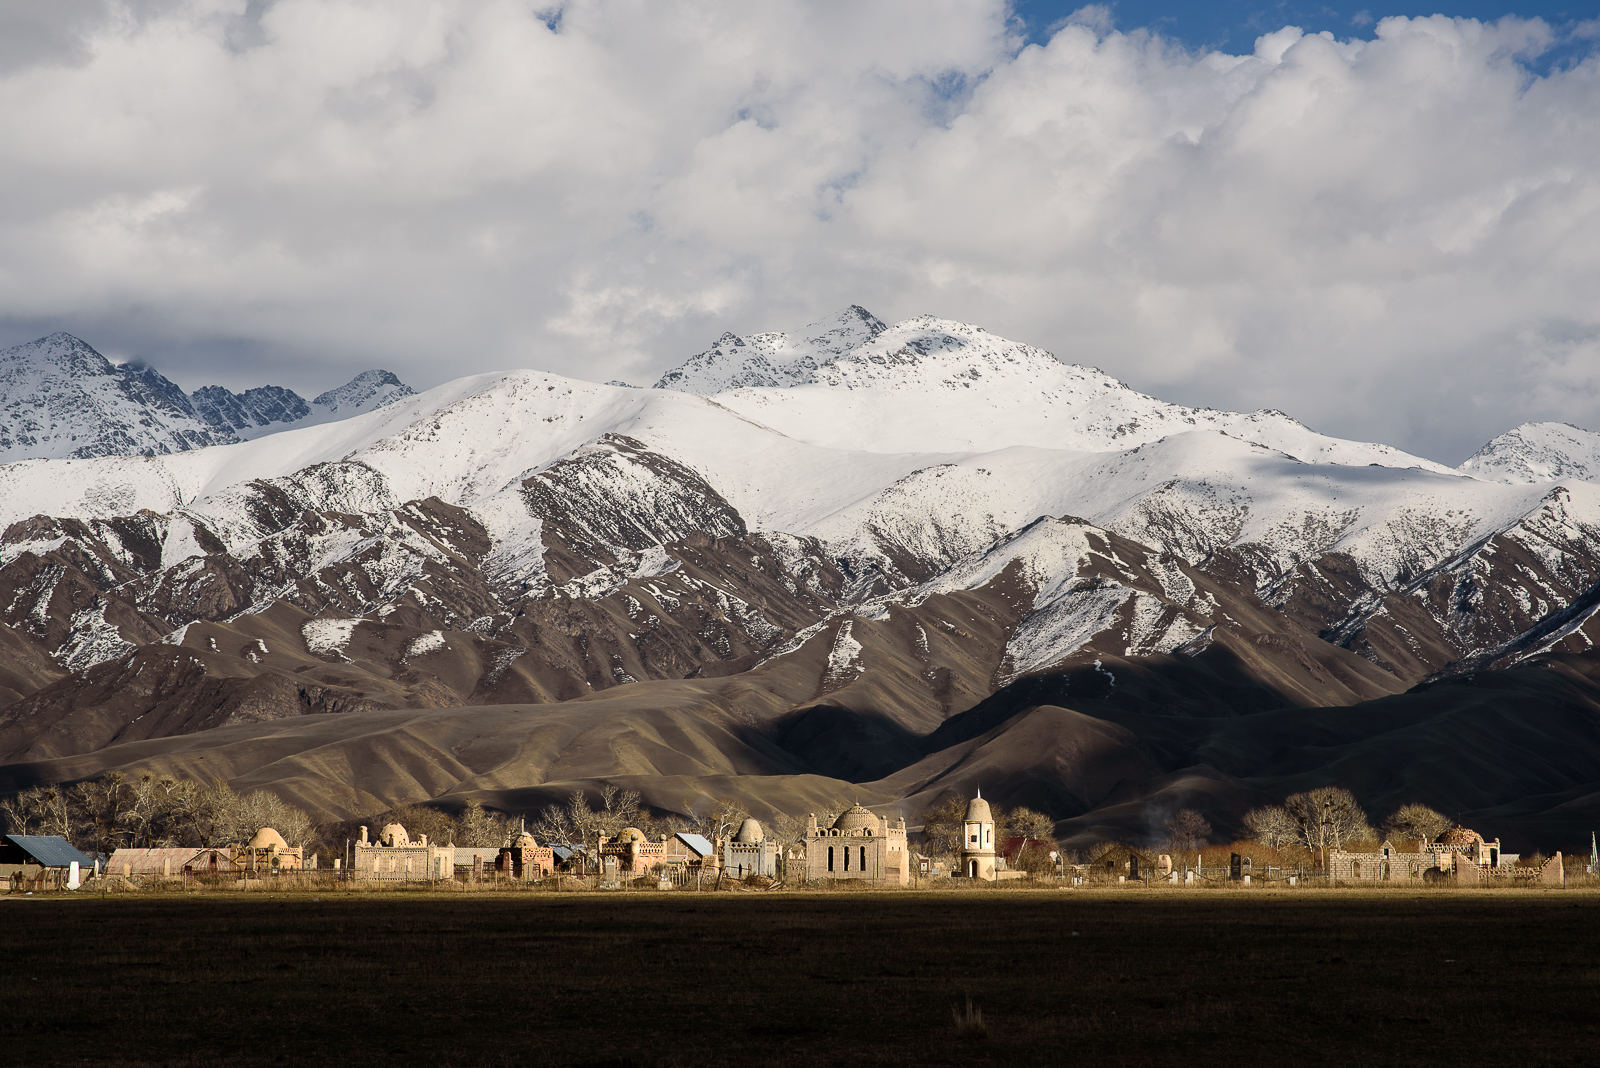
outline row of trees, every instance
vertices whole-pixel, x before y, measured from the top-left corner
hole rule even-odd
[[[207,785],[172,777],[146,774],[132,778],[115,772],[99,780],[64,786],[40,786],[0,800],[0,812],[10,833],[59,835],[90,851],[109,853],[117,848],[186,845],[206,847],[245,842],[259,827],[273,826],[292,843],[305,843],[312,837],[313,822],[306,813],[261,790],[240,795],[220,780]]]
[[[1370,841],[1380,837],[1354,796],[1344,788],[1330,786],[1292,795],[1280,806],[1268,806],[1251,810],[1244,818],[1245,831],[1251,839],[1271,848],[1300,845],[1322,858],[1328,849],[1341,849],[1349,842]],[[1383,822],[1381,836],[1394,840],[1430,842],[1443,834],[1454,824],[1448,817],[1424,805],[1413,803],[1400,807]]]

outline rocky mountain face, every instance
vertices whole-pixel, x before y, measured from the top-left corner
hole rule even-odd
[[[137,363],[114,365],[86,343],[64,332],[0,351],[0,463],[33,458],[77,458],[160,455],[231,443],[288,428],[338,420],[376,408],[414,393],[387,370],[366,371],[347,384],[307,402],[289,389],[267,385],[236,394],[220,386],[203,387],[190,396],[153,368]]]
[[[1348,762],[1376,747],[1392,708],[1419,708],[1415,737],[1436,743],[1439,775],[1416,779],[1417,800],[1494,813],[1535,834],[1543,810],[1446,772],[1493,743],[1505,714],[1480,701],[1483,722],[1446,724],[1449,688],[1492,668],[1542,694],[1560,678],[1563,747],[1583,732],[1600,620],[1600,485],[1579,476],[1585,438],[1524,427],[1455,471],[1385,446],[1327,438],[1274,411],[1243,414],[1181,408],[968,325],[923,317],[890,326],[855,307],[800,334],[727,335],[647,390],[591,384],[533,371],[474,376],[416,396],[379,373],[314,404],[364,413],[244,442],[141,458],[45,459],[0,466],[0,688],[0,787],[148,766],[264,787],[340,816],[423,799],[530,807],[602,781],[627,782],[662,810],[689,811],[711,794],[798,813],[855,797],[913,817],[944,790],[973,788],[1054,813],[1066,835],[1138,834],[1162,807],[1208,807],[1219,827],[1267,794],[1315,778],[1315,752],[1335,723]],[[1508,782],[1583,799],[1600,790],[1600,734],[1584,753]],[[1530,440],[1553,479],[1500,477]],[[235,397],[242,420],[288,408],[253,390]]]

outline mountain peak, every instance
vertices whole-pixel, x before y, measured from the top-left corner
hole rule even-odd
[[[741,336],[726,331],[712,347],[664,374],[654,385],[658,388],[708,395],[737,388],[796,385],[810,380],[817,368],[872,341],[889,328],[860,305],[853,305],[803,328],[796,336],[782,333],[765,333]]]
[[[386,369],[370,369],[360,373],[343,385],[327,391],[313,398],[312,405],[340,418],[344,418],[376,409],[407,396],[414,395],[414,390],[402,383],[396,375]]]
[[[1460,465],[1459,472],[1479,479],[1516,484],[1543,482],[1567,478],[1586,480],[1600,480],[1600,434],[1571,424],[1556,422],[1534,422],[1521,425],[1491,440]]]

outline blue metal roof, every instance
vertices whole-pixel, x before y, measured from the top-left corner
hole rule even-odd
[[[556,859],[563,863],[567,861],[579,851],[573,847],[559,844],[550,846]]]
[[[676,836],[697,853],[702,856],[710,856],[714,851],[712,844],[702,835],[691,833],[680,833]]]
[[[6,838],[20,847],[35,859],[41,866],[49,868],[66,868],[75,860],[84,871],[92,870],[94,862],[90,857],[82,853],[60,836],[26,835],[8,834]]]

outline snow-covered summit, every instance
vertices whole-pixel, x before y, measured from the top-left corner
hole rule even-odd
[[[1001,338],[979,327],[926,315],[886,326],[863,309],[855,306],[808,330],[798,343],[783,334],[726,335],[712,348],[663,376],[656,386],[715,396],[721,405],[799,440],[832,448],[894,453],[987,451],[1021,445],[1095,452],[1126,449],[1197,429],[1216,429],[1306,462],[1450,471],[1447,467],[1381,444],[1348,441],[1316,433],[1280,411],[1237,413],[1187,407],[1147,396],[1095,369],[1065,362],[1045,350]]]
[[[414,391],[391,372],[383,369],[372,369],[363,372],[344,385],[327,391],[315,397],[311,403],[314,408],[324,410],[331,418],[345,418],[371,411],[405,397],[414,395]]]
[[[855,350],[887,329],[883,322],[861,307],[853,305],[835,315],[805,328],[798,337],[776,332],[739,336],[728,331],[709,349],[694,356],[661,377],[653,387],[706,395],[743,387],[785,387],[813,380],[813,375],[827,361]]]
[[[1540,422],[1525,424],[1494,438],[1460,465],[1459,471],[1477,478],[1510,483],[1530,483],[1569,479],[1600,482],[1600,434],[1565,423]]]
[[[229,430],[213,426],[200,416],[181,389],[150,367],[139,364],[116,366],[85,342],[67,333],[61,332],[0,351],[0,463],[29,457],[80,458],[113,455],[159,455],[236,441]]]

